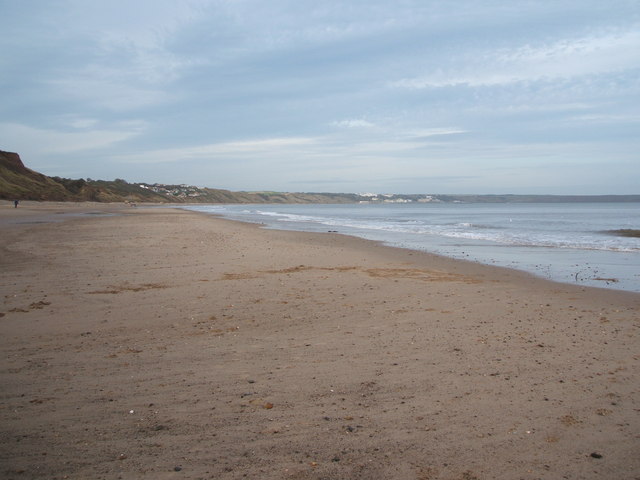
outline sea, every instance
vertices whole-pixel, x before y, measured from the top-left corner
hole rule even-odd
[[[314,204],[196,205],[184,207],[192,210],[219,215],[230,219],[260,224],[265,228],[311,232],[335,232],[381,242],[390,246],[428,252],[449,257],[522,270],[547,279],[571,284],[640,292],[640,238],[626,237],[615,234],[616,229],[640,229],[640,203],[443,203],[422,203]]]

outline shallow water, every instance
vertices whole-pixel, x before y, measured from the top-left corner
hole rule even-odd
[[[640,238],[617,236],[610,231],[622,229],[640,229],[640,203],[485,204],[442,203],[401,204],[297,205],[206,205],[184,207],[194,210],[213,213],[238,220],[262,224],[269,228],[316,232],[336,231],[341,233],[383,242],[388,245],[430,252],[447,256],[518,269],[561,282],[640,292]]]

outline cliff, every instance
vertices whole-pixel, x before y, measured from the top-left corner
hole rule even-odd
[[[57,201],[69,199],[69,195],[64,186],[47,176],[26,167],[25,166],[17,153],[0,151],[0,198],[7,199],[30,200],[53,200]]]

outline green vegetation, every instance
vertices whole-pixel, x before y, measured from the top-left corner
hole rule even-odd
[[[265,192],[232,192],[227,190],[204,188],[186,185],[177,185],[130,183],[122,179],[116,179],[112,181],[85,179],[69,179],[58,177],[49,177],[25,167],[18,154],[0,151],[0,199],[14,200],[62,201],[129,202],[140,203],[144,202],[163,203],[352,203],[362,199],[356,194],[320,194]]]

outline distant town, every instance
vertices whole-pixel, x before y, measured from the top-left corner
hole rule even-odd
[[[142,189],[146,189],[158,194],[180,198],[195,198],[206,195],[204,188],[183,184],[178,185],[154,184],[149,184],[141,183],[137,185]]]
[[[440,202],[443,201],[431,195],[418,196],[412,195],[408,196],[396,194],[385,194],[363,193],[358,195],[361,197],[365,197],[365,199],[359,201],[359,203],[410,203],[414,202],[421,203]]]
[[[155,193],[176,198],[189,199],[194,199],[207,195],[207,189],[204,187],[199,187],[185,184],[175,185],[171,185],[156,183],[153,184],[139,183],[138,186],[143,189],[149,190]],[[412,195],[390,194],[366,193],[362,193],[355,196],[362,198],[357,202],[362,204],[371,203],[411,203],[415,202],[420,203],[441,202],[444,201],[432,195]],[[252,193],[260,193],[258,192],[249,192]]]

